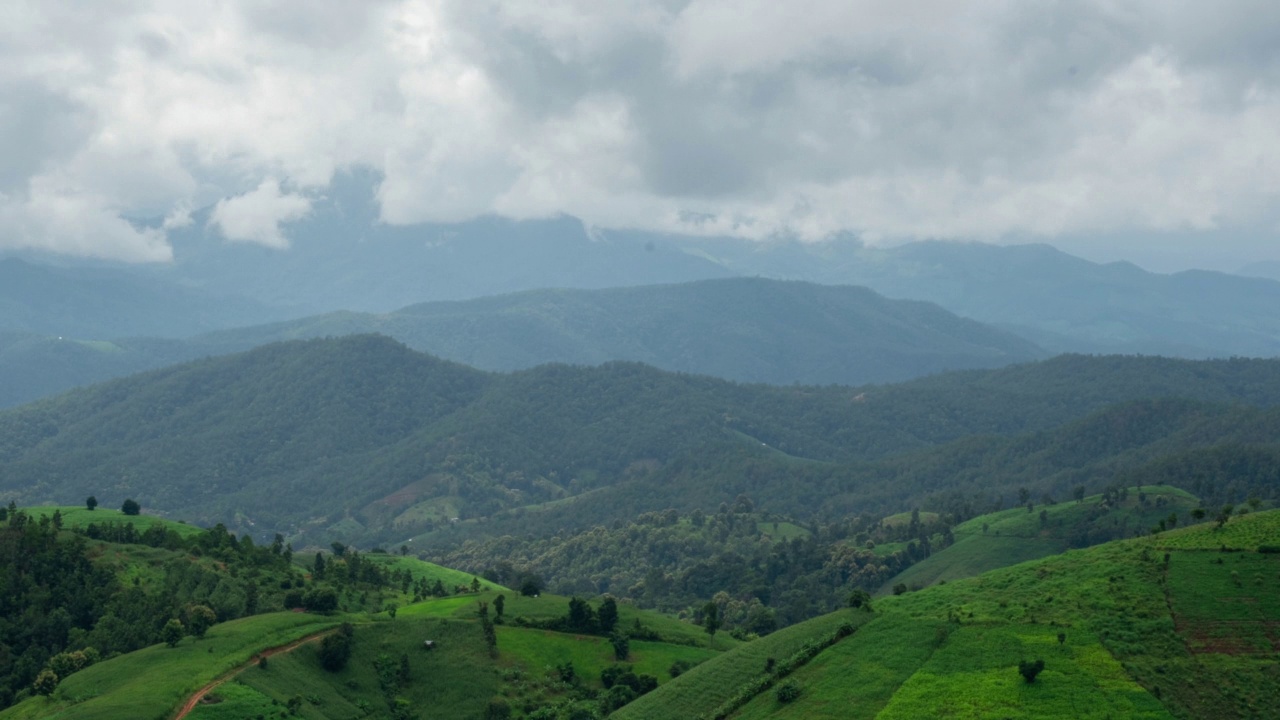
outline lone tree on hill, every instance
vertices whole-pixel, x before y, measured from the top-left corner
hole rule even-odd
[[[185,629],[181,621],[176,618],[171,618],[165,625],[162,630],[162,640],[170,647],[175,647],[185,635]]]
[[[132,499],[126,499],[122,505],[121,508],[122,513],[129,516],[136,516],[140,514],[140,507],[139,503]]]
[[[704,628],[708,635],[713,637],[721,625],[719,607],[713,602],[708,602],[704,607]]]
[[[86,506],[89,511],[95,510],[98,504],[96,497],[91,495],[86,500]]]
[[[1020,661],[1018,666],[1019,672],[1028,684],[1034,683],[1037,676],[1044,669],[1045,663],[1041,658],[1034,661],[1028,661],[1024,660]]]

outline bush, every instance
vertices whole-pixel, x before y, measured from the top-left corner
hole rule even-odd
[[[320,658],[322,666],[330,672],[337,672],[344,668],[350,656],[351,650],[351,637],[345,633],[339,632],[325,636],[321,643]]]
[[[786,704],[790,703],[797,699],[801,693],[801,688],[795,681],[789,680],[779,684],[775,691],[775,697],[779,703]]]
[[[1026,683],[1030,684],[1034,682],[1039,673],[1044,669],[1045,663],[1041,658],[1034,661],[1020,661],[1018,667],[1019,671]]]

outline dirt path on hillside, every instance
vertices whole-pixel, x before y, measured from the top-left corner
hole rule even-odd
[[[336,629],[330,629],[305,636],[288,644],[266,649],[258,653],[248,661],[232,669],[200,689],[190,697],[172,720],[183,720],[199,703],[206,695],[222,684],[232,679],[237,675],[258,662],[259,658],[289,652],[305,644],[319,639],[336,631]]]

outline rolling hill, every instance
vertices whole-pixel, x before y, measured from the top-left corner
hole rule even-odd
[[[1039,718],[1172,717],[1271,718],[1278,700],[1274,654],[1280,622],[1278,556],[1265,550],[1280,542],[1280,510],[1230,519],[1223,528],[1211,523],[1070,552],[874,602],[874,613],[849,609],[788,629],[823,647],[771,672],[758,662],[743,662],[750,644],[713,659],[614,714],[620,720],[663,720],[667,718],[830,718],[998,717]],[[821,643],[826,630],[842,618],[859,624],[852,634],[831,644]],[[1019,662],[1042,662],[1032,683],[1020,676]],[[777,689],[786,684],[791,689],[785,702]]]
[[[418,304],[387,314],[341,312],[264,326],[222,331],[188,339],[136,338],[91,342],[26,335],[0,336],[0,376],[8,380],[0,391],[0,405],[12,405],[85,384],[210,355],[226,354],[277,341],[377,332],[394,338],[415,349],[485,370],[510,371],[552,362],[591,365],[617,360],[639,361],[668,370],[697,373],[745,382],[861,385],[898,381],[950,370],[997,367],[1044,357],[1044,352],[1015,335],[960,318],[927,303],[888,300],[865,289],[757,279],[728,279],[681,284],[601,290],[540,290],[468,301]]]
[[[510,374],[490,374],[411,351],[386,337],[355,337],[284,343],[135,376],[0,414],[0,493],[23,502],[77,502],[94,493],[107,505],[131,495],[153,511],[267,537],[276,530],[325,546],[331,540],[399,545],[407,537],[453,544],[469,533],[538,532],[602,522],[651,510],[711,508],[747,492],[764,508],[798,517],[864,511],[898,511],[922,502],[983,512],[994,499],[1023,485],[1064,497],[1081,482],[1095,487],[1119,471],[1137,471],[1171,453],[1226,447],[1228,457],[1273,446],[1280,390],[1280,362],[1239,360],[1198,362],[1140,358],[1067,357],[1004,369],[954,373],[887,387],[773,387],[738,384],[621,362],[590,368],[550,365]],[[1227,493],[1261,492],[1270,498],[1275,486],[1264,472]]]

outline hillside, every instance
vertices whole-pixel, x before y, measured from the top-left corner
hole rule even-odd
[[[1015,335],[960,318],[927,303],[888,300],[865,289],[757,279],[731,279],[603,290],[541,290],[468,301],[419,304],[386,314],[341,312],[282,323],[213,333],[185,340],[136,338],[87,342],[31,336],[0,337],[0,377],[9,378],[0,405],[12,405],[77,386],[200,357],[230,353],[277,341],[377,332],[394,338],[415,349],[485,370],[508,371],[554,362],[593,366],[613,360],[638,361],[669,370],[696,373],[744,382],[858,385],[899,381],[950,370],[996,367],[1043,357],[1043,352]]]
[[[1242,360],[1197,362],[1142,358],[1067,357],[994,371],[967,371],[881,388],[747,386],[620,362],[589,369],[552,365],[506,375],[488,374],[414,352],[384,337],[352,337],[280,344],[140,375],[0,414],[0,493],[24,503],[76,503],[93,493],[110,506],[131,495],[151,511],[267,537],[276,531],[325,547],[331,540],[400,546],[406,538],[452,544],[471,532],[532,532],[604,522],[652,510],[714,508],[747,492],[762,509],[799,517],[855,511],[899,511],[924,502],[973,515],[1021,485],[1065,497],[1074,488],[1194,448],[1266,449],[1275,443],[1280,362]],[[1238,502],[1254,491],[1271,498],[1275,484],[1263,473],[1220,498],[1195,490],[1215,502]],[[1129,399],[1168,396],[1189,399],[1113,405]]]
[[[1278,701],[1274,651],[1280,619],[1280,558],[1261,550],[1280,541],[1280,511],[1230,518],[1222,528],[1210,523],[1068,553],[874,602],[874,613],[845,609],[830,618],[869,616],[854,632],[787,673],[767,674],[756,662],[734,667],[749,646],[724,654],[613,715],[621,720],[702,717],[765,718],[1033,717],[1038,718],[1172,717],[1271,718]],[[732,695],[734,687],[759,689],[745,705],[717,714],[714,701],[705,702],[705,679],[715,676],[719,695]],[[1019,661],[1044,661],[1032,684],[1020,678]],[[793,698],[783,703],[772,688],[786,683],[794,688]],[[823,636],[813,631],[811,643]]]
[[[1192,523],[1192,512],[1202,503],[1186,491],[1163,486],[1120,488],[1105,495],[1096,495],[1050,505],[1040,505],[1033,511],[1018,507],[972,518],[953,528],[954,542],[889,579],[880,590],[883,595],[900,585],[913,590],[938,583],[976,576],[986,571],[1105,542],[1145,534],[1161,523]]]

